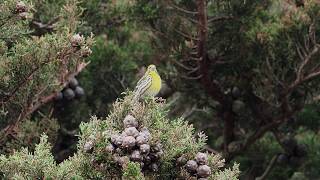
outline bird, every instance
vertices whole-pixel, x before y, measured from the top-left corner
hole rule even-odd
[[[155,97],[159,92],[161,88],[161,78],[157,71],[156,66],[152,64],[150,65],[149,65],[146,72],[145,73],[137,83],[137,84],[134,90],[134,100],[137,101],[142,97],[151,96],[151,97]]]

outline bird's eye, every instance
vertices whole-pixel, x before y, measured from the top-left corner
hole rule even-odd
[[[150,70],[154,70],[156,68],[153,66],[149,66],[148,69]]]

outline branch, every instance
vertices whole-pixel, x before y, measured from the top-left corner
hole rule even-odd
[[[299,57],[302,61],[302,62],[298,68],[297,72],[296,79],[288,88],[286,93],[288,94],[290,92],[297,86],[302,83],[310,79],[320,75],[320,69],[317,69],[313,71],[309,74],[308,75],[304,75],[304,70],[306,66],[310,63],[312,57],[319,52],[320,45],[316,42],[315,32],[314,23],[312,23],[309,28],[309,32],[307,38],[304,38],[304,47],[303,47],[299,44],[296,45],[296,49]],[[313,46],[312,50],[310,50],[310,46],[309,42],[311,42]]]
[[[312,51],[311,53],[307,54],[305,53],[307,52],[303,52],[305,55],[305,57],[301,60],[303,60],[302,64],[299,66],[297,74],[297,80],[303,79],[302,78],[303,74],[302,73],[304,72],[302,72],[304,68],[310,61],[312,56],[318,52],[318,48],[319,47],[315,46]],[[297,51],[299,51],[300,48],[302,51],[302,48],[297,47]],[[300,55],[301,53],[301,52],[299,53]]]
[[[210,23],[224,20],[228,20],[235,19],[234,16],[229,15],[231,16],[226,15],[224,16],[219,16],[211,17],[208,19],[208,23]]]
[[[11,98],[13,98],[18,91],[23,87],[24,87],[25,83],[26,85],[28,81],[32,80],[32,76],[44,65],[45,65],[51,61],[46,61],[44,62],[37,67],[32,70],[31,71],[24,80],[23,80],[19,83],[18,84],[12,91],[8,96],[4,97],[3,102],[4,103],[8,102]]]
[[[314,56],[317,52],[318,54],[319,49],[319,45],[316,45],[310,53],[305,56],[302,63],[298,68],[296,80],[289,86],[286,92],[286,94],[287,94],[293,90],[296,87],[300,84],[309,79],[319,75],[319,71],[313,72],[305,76],[303,75],[303,71],[305,67],[310,61],[313,55]]]
[[[171,5],[169,6],[175,9],[184,13],[186,13],[188,14],[195,15],[199,13],[197,12],[186,10],[175,5]]]
[[[305,82],[303,81],[307,81],[320,75],[320,69],[318,69],[313,72],[309,74],[305,77],[304,77],[302,81]]]
[[[60,16],[57,17],[52,19],[52,20],[45,24],[39,21],[33,20],[31,23],[35,26],[40,29],[51,30],[53,30],[54,26],[54,22],[55,23],[62,17]]]
[[[216,150],[212,148],[207,145],[206,144],[204,148],[206,148],[204,149],[211,153],[218,154],[220,153]]]
[[[276,130],[272,131],[272,132],[278,143],[284,150],[285,148],[282,142],[281,141],[281,136],[277,130]]]
[[[199,39],[192,37],[181,31],[177,29],[174,29],[175,33],[176,32],[183,37],[187,39],[194,40],[195,41],[199,41]]]
[[[19,116],[14,122],[10,124],[0,132],[0,136],[1,136],[0,140],[0,144],[2,144],[6,141],[6,137],[11,134],[12,134],[12,132],[18,123],[19,122],[26,118],[26,117],[30,115],[42,106],[52,101],[58,92],[54,92],[50,94],[50,95],[42,97],[40,99],[36,104],[32,105],[31,105],[19,115]],[[74,72],[68,74],[68,78],[73,77],[80,73],[89,63],[82,62],[82,63],[79,64]],[[68,82],[66,81],[61,83],[63,84],[63,87],[67,85]]]
[[[263,174],[259,177],[256,177],[255,180],[262,180],[266,179],[268,174],[269,174],[271,170],[274,166],[278,157],[278,155],[275,155],[270,161],[266,169]]]
[[[277,118],[276,118],[271,122],[265,125],[260,127],[255,133],[248,137],[244,144],[239,151],[234,153],[235,154],[227,154],[227,158],[226,156],[227,161],[229,161],[233,159],[235,155],[240,153],[244,151],[257,141],[259,139],[264,136],[266,132],[270,131],[276,128],[284,122],[290,117],[293,116],[296,111],[297,110],[293,110],[289,112],[288,112],[284,115],[282,115]]]
[[[277,83],[283,86],[285,85],[279,80],[279,79],[275,73],[274,74],[273,68],[270,62],[268,56],[266,59],[266,63],[267,71],[268,71],[267,75],[271,81],[272,80],[273,80]]]

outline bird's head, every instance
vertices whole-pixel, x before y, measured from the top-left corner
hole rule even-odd
[[[148,66],[147,71],[150,72],[157,72],[156,67],[156,66],[152,64]]]

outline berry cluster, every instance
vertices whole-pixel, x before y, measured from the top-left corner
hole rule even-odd
[[[163,153],[162,146],[160,143],[154,145],[150,145],[151,135],[149,131],[146,127],[141,127],[139,132],[139,125],[136,119],[131,115],[127,115],[123,121],[124,127],[125,127],[124,131],[120,134],[116,134],[112,135],[110,141],[112,142],[105,149],[110,153],[114,153],[113,155],[114,161],[118,163],[120,166],[123,165],[124,159],[129,159],[134,162],[138,162],[141,166],[143,170],[147,170],[158,171],[158,161],[161,157]]]
[[[18,14],[18,16],[22,19],[26,19],[28,15],[28,8],[24,2],[20,1],[18,2],[17,2],[14,13],[17,14]]]
[[[280,164],[289,164],[293,166],[300,166],[304,158],[307,154],[307,149],[305,145],[303,144],[298,144],[296,140],[292,138],[285,138],[282,142],[283,148],[285,149],[286,153],[282,153],[278,156],[277,161]]]
[[[197,177],[198,179],[205,180],[211,175],[211,170],[209,166],[208,165],[208,155],[205,153],[198,152],[194,160],[190,160],[186,162],[185,167],[185,168],[189,174],[190,173],[193,176]],[[180,159],[178,157],[178,161],[181,161],[181,156]]]
[[[240,101],[240,97],[242,94],[241,90],[236,86],[234,87],[233,87],[229,93],[233,100],[232,109],[232,111],[238,114],[242,112],[243,112],[243,110],[245,106],[244,102],[241,99]]]
[[[69,101],[74,99],[75,98],[79,98],[83,96],[84,96],[85,93],[83,88],[80,85],[79,87],[79,83],[76,78],[71,78],[69,81],[68,85],[60,92],[58,93],[57,94],[55,98],[56,101],[60,101],[65,100]]]
[[[243,95],[243,91],[242,91],[236,86],[228,88],[224,92],[224,94],[227,96],[228,100],[232,101],[232,111],[237,114],[243,113],[245,109],[245,104],[242,99],[241,101],[241,96]],[[217,104],[216,107],[217,111],[223,111],[223,108],[221,104]]]
[[[125,163],[129,161],[136,162],[140,164],[143,171],[151,171],[156,172],[159,168],[159,161],[163,153],[163,148],[160,143],[152,144],[150,143],[151,137],[150,131],[145,127],[139,127],[138,121],[132,115],[128,115],[124,118],[123,123],[125,129],[120,133],[112,134],[110,140],[109,138],[110,143],[104,149],[105,152],[112,156],[112,160],[122,167]],[[85,142],[84,149],[86,153],[91,153],[94,145],[92,141]]]
[[[76,34],[72,36],[70,41],[71,45],[74,49],[75,52],[80,51],[80,56],[85,58],[89,56],[92,52],[90,48],[86,46],[85,45],[85,38],[79,34]]]

